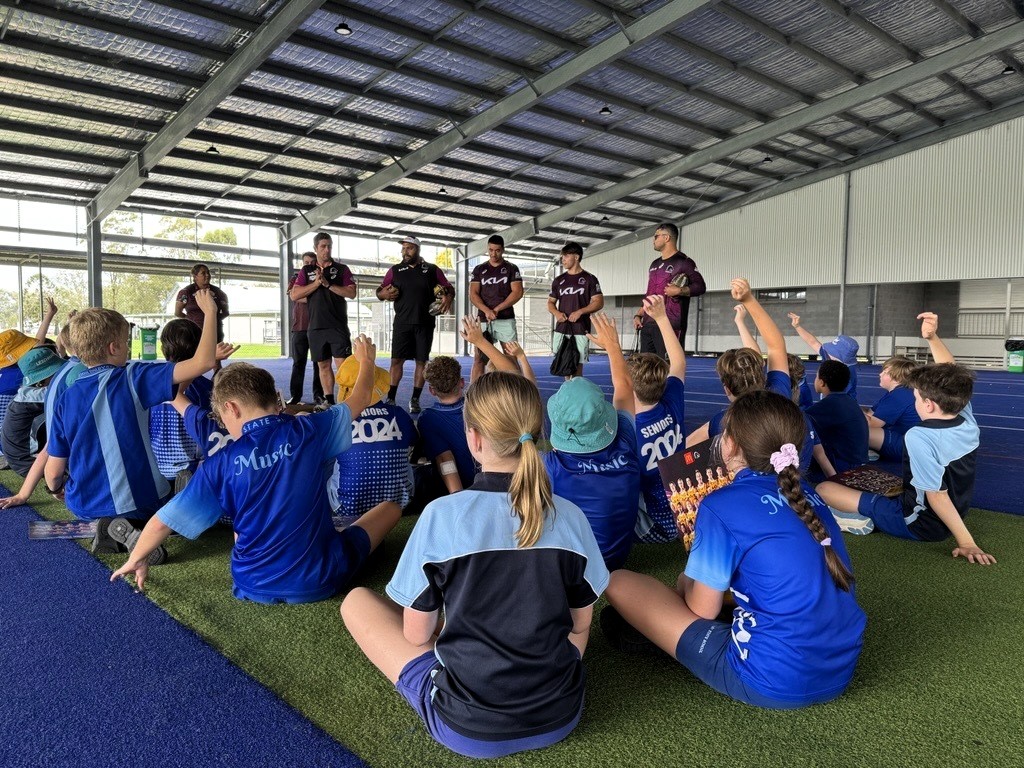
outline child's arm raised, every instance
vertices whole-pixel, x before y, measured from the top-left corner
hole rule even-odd
[[[604,313],[597,313],[592,316],[593,334],[587,334],[588,338],[607,352],[609,359],[613,389],[612,403],[614,408],[632,414],[634,413],[634,396],[632,383],[621,347],[619,336],[614,322]]]
[[[190,359],[175,364],[173,371],[173,383],[177,384],[194,379],[213,369],[216,363],[217,340],[216,342],[218,306],[210,290],[204,289],[196,292],[195,297],[198,306],[204,313],[204,321],[200,340],[194,356]]]
[[[537,383],[536,377],[528,358],[525,352],[518,342],[502,342],[502,348],[506,355],[513,358],[517,364],[523,376],[536,385]]]
[[[466,341],[479,349],[485,354],[496,370],[517,373],[522,373],[517,365],[505,355],[491,342],[484,337],[482,328],[478,319],[472,315],[468,315],[463,318],[461,335]]]
[[[819,351],[822,343],[812,334],[800,326],[800,316],[793,313],[788,313],[792,326],[797,332],[800,337],[805,341],[816,355]]]
[[[359,417],[362,411],[374,402],[373,385],[374,385],[376,348],[372,341],[363,334],[360,335],[352,340],[352,351],[359,363],[359,370],[355,383],[349,396],[344,402],[348,407],[353,420]]]
[[[938,326],[938,315],[930,312],[925,312],[918,315],[917,319],[922,321],[921,326],[921,337],[928,341],[931,354],[935,363],[955,363],[955,358],[937,334]]]
[[[42,317],[40,326],[35,337],[37,346],[41,345],[45,342],[51,322],[58,312],[58,309],[52,297],[46,296],[46,308]]]
[[[767,348],[768,366],[769,371],[781,371],[788,375],[789,369],[785,340],[781,332],[755,297],[747,280],[743,278],[734,278],[731,283],[731,293],[734,300],[740,301],[751,317],[764,340]]]
[[[682,345],[665,312],[664,297],[659,295],[653,295],[643,299],[645,313],[655,320],[662,335],[663,341],[668,355],[670,368],[669,375],[685,381],[686,359]]]
[[[929,506],[952,533],[957,543],[952,553],[953,557],[964,556],[969,562],[987,565],[996,563],[996,559],[976,545],[973,538],[949,497],[946,491],[926,491],[926,498]]]
[[[735,313],[734,320],[743,346],[756,352],[762,355],[762,350],[750,332],[746,324],[745,319],[748,314],[743,304],[738,304],[734,307]]]

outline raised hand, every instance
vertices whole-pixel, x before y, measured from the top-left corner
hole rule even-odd
[[[484,340],[482,327],[478,318],[473,315],[468,315],[463,318],[461,334],[462,338],[472,345],[477,346]]]
[[[593,334],[587,334],[588,339],[607,351],[621,350],[620,342],[617,330],[613,320],[604,313],[595,313],[592,317]]]
[[[525,356],[525,352],[519,344],[515,341],[511,341],[509,342],[502,342],[502,347],[505,354],[511,357],[517,358],[521,356]]]
[[[745,300],[751,295],[751,291],[749,283],[746,279],[737,277],[731,281],[731,294],[733,299],[741,302]]]
[[[212,292],[208,289],[201,289],[195,292],[195,297],[198,307],[203,311],[204,315],[212,315],[216,317],[218,310],[218,306]]]
[[[215,354],[216,361],[222,361],[228,358],[240,349],[240,345],[234,345],[225,342],[217,343]]]
[[[743,322],[747,316],[747,310],[742,304],[738,304],[734,307],[735,315],[734,321]]]
[[[791,322],[793,328],[800,328],[800,316],[796,314],[791,312],[787,314]]]
[[[643,303],[646,314],[656,321],[663,317],[667,317],[665,308],[664,297],[660,295],[653,295],[644,298]]]
[[[352,348],[353,354],[359,362],[361,366],[364,364],[373,364],[376,357],[376,348],[371,339],[364,334],[360,334],[352,340]]]
[[[931,339],[937,334],[938,326],[938,315],[931,312],[924,312],[917,316],[918,320],[922,321],[921,326],[921,337],[927,340]]]

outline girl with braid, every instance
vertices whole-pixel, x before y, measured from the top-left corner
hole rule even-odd
[[[498,372],[481,375],[466,392],[464,410],[467,444],[482,470],[469,488],[431,502],[424,510],[411,535],[384,597],[366,589],[354,589],[341,605],[342,618],[356,642],[423,720],[429,734],[446,748],[469,757],[492,758],[551,745],[565,738],[580,720],[584,693],[583,655],[589,638],[593,606],[608,582],[608,573],[588,520],[577,506],[554,494],[537,446],[543,423],[543,411],[537,386],[518,374]]]
[[[742,395],[729,408],[723,423],[722,453],[728,469],[737,473],[733,482],[702,500],[696,520],[695,540],[675,591],[648,576],[623,570],[614,571],[606,593],[611,606],[601,613],[601,625],[613,646],[637,651],[645,638],[674,657],[700,679],[724,695],[755,706],[790,710],[834,699],[844,691],[851,680],[861,647],[866,618],[855,599],[849,559],[839,529],[824,502],[802,481],[796,464],[806,428],[799,408],[787,397],[761,390]],[[736,599],[731,624],[717,621],[728,591]]]

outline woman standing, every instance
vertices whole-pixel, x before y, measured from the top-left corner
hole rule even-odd
[[[208,266],[204,263],[196,263],[190,271],[194,282],[180,291],[176,299],[175,316],[188,319],[202,329],[204,318],[204,313],[197,303],[195,297],[196,292],[202,289],[209,289],[216,303],[218,309],[217,322],[217,343],[224,341],[223,324],[223,319],[229,315],[228,298],[224,291],[215,286],[211,285],[211,274]]]

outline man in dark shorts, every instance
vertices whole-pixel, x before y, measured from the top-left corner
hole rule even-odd
[[[522,298],[524,291],[522,277],[517,266],[503,259],[504,241],[501,236],[495,235],[488,239],[488,261],[475,267],[470,277],[470,301],[478,310],[478,317],[494,344],[518,341],[513,305]],[[476,380],[485,371],[486,357],[477,347],[471,373],[471,382]]]
[[[677,246],[679,231],[674,224],[666,222],[659,225],[653,239],[654,249],[661,254],[650,264],[648,284],[645,296],[664,295],[666,313],[684,348],[690,298],[702,295],[706,289],[704,279],[697,270],[695,262],[680,251]],[[656,323],[644,314],[642,308],[634,315],[634,326],[640,333],[640,351],[655,353],[666,358],[666,351],[661,333]]]
[[[402,262],[389,269],[375,295],[383,301],[393,301],[395,305],[390,372],[390,387],[386,402],[393,404],[401,381],[405,362],[411,358],[415,361],[413,393],[408,410],[414,414],[422,411],[419,400],[424,384],[424,370],[430,354],[436,320],[429,310],[435,299],[440,299],[440,313],[448,312],[455,291],[440,268],[423,260],[420,255],[420,242],[416,237],[408,236],[401,241]]]
[[[599,282],[595,276],[583,270],[580,263],[583,255],[583,247],[575,242],[567,242],[561,250],[561,262],[564,272],[553,281],[547,305],[548,311],[555,317],[555,326],[552,343],[553,354],[557,354],[566,336],[573,336],[578,349],[580,362],[574,376],[582,376],[584,363],[589,359],[589,341],[586,335],[591,332],[590,314],[600,311],[604,305],[604,299]]]
[[[293,286],[289,292],[289,298],[295,302],[306,298],[310,316],[307,336],[312,355],[317,364],[325,400],[328,405],[334,405],[335,378],[332,364],[340,366],[351,353],[351,341],[347,317],[347,300],[356,298],[357,287],[350,269],[331,257],[333,242],[329,234],[322,232],[314,236],[314,249],[317,261],[312,265],[302,267]]]
[[[311,357],[308,338],[309,312],[307,299],[292,303],[291,350],[293,363],[290,379],[290,398],[286,404],[292,406],[299,404],[302,400],[304,379],[307,362]],[[312,383],[314,402],[323,400],[323,389],[315,359]],[[302,254],[302,266],[307,267],[316,264],[316,254],[310,251]],[[290,279],[288,287],[290,293],[298,277],[298,271]]]

